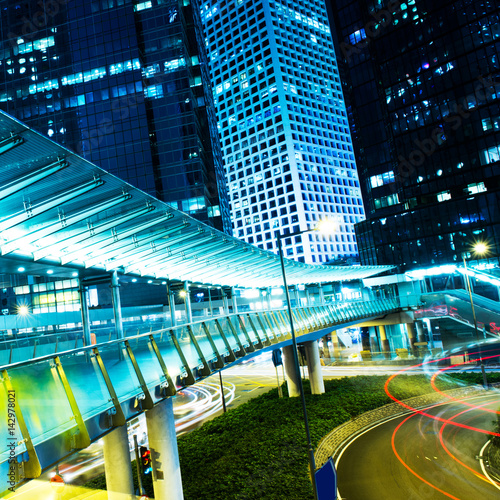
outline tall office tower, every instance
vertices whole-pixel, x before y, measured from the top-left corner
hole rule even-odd
[[[365,218],[348,124],[324,0],[277,1],[269,0],[211,0],[202,4],[202,11],[212,82],[229,192],[234,235],[261,248],[276,251],[276,232],[292,233],[314,227],[319,220],[327,218],[337,222],[337,230],[333,235],[323,236],[316,233],[308,233],[284,240],[286,257],[311,263],[321,263],[357,255],[353,224]]]
[[[0,68],[2,83],[0,90],[0,107],[35,129],[72,149],[103,168],[155,196],[221,230],[231,231],[228,199],[201,25],[197,0],[152,0],[144,2],[125,0],[0,0],[1,24]]]
[[[330,0],[340,51],[349,69],[351,87],[348,91],[355,124],[353,138],[368,219],[355,227],[362,264],[393,264],[407,268],[460,261],[462,254],[469,252],[473,241],[485,239],[494,247],[493,254],[500,254],[500,151],[500,30],[498,2],[487,0],[478,1],[422,0],[391,1],[359,0]]]

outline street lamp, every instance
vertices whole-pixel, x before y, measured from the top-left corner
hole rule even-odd
[[[474,327],[478,348],[481,369],[483,381],[483,387],[488,390],[488,385],[486,373],[480,345],[479,335],[477,325],[475,310],[473,300],[471,287],[468,274],[465,253],[462,254],[464,268],[465,278],[469,295],[473,319]],[[480,256],[485,254],[488,250],[488,246],[483,242],[476,242],[473,247],[473,253]]]
[[[295,232],[295,233],[282,234],[278,233],[277,238],[280,261],[281,265],[282,277],[284,286],[289,320],[292,340],[294,365],[297,379],[302,406],[308,449],[308,454],[310,474],[315,500],[319,499],[318,498],[315,475],[316,468],[314,454],[310,433],[304,391],[302,381],[300,374],[300,368],[297,350],[297,345],[293,319],[291,303],[286,277],[285,267],[282,244],[282,238],[289,238],[313,231],[327,232],[331,226],[331,221],[323,220],[314,228]]]

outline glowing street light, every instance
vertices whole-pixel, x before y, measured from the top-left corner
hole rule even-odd
[[[483,387],[488,390],[488,385],[486,373],[480,345],[480,343],[476,317],[471,288],[466,262],[465,253],[462,255],[465,274],[465,278],[469,295],[473,319],[474,327],[478,348],[481,369],[483,381]],[[481,256],[488,252],[488,245],[484,242],[475,242],[472,249],[472,253]]]
[[[324,234],[332,233],[336,228],[336,224],[332,221],[328,219],[323,219],[313,228],[286,234],[277,234],[277,238],[280,261],[281,265],[282,277],[284,286],[293,347],[294,364],[296,373],[296,378],[298,381],[299,392],[301,399],[308,449],[308,454],[310,474],[315,500],[317,500],[318,496],[315,475],[316,468],[313,448],[310,433],[304,391],[300,372],[300,368],[297,351],[297,345],[290,298],[289,292],[287,284],[282,244],[282,239],[297,236],[305,233],[318,231]]]

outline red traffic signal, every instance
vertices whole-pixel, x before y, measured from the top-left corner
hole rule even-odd
[[[150,450],[143,446],[141,446],[140,449],[140,453],[142,468],[144,474],[148,474],[151,473],[152,469],[151,464],[151,455]]]

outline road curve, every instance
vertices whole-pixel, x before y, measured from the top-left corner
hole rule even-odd
[[[498,393],[469,399],[469,407],[457,402],[436,406],[426,411],[430,416],[413,413],[375,426],[356,438],[345,448],[337,461],[339,500],[440,500],[448,498],[463,500],[481,499],[486,500],[500,499],[500,486],[483,474],[480,462],[476,457],[490,436],[473,428],[487,432],[493,430],[493,422],[496,418],[495,411],[499,410],[500,400]],[[457,427],[454,422],[467,427]]]

